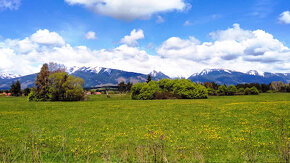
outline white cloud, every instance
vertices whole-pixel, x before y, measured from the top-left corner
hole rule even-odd
[[[91,40],[97,39],[96,35],[95,37],[95,32],[91,31],[87,32],[85,35],[86,39]]]
[[[252,69],[260,71],[279,72],[289,72],[290,68],[290,49],[284,45],[270,34],[262,30],[251,31],[242,29],[237,24],[230,28],[210,33],[214,40],[207,42],[201,42],[192,36],[186,39],[176,37],[172,37],[162,43],[156,50],[156,55],[151,55],[141,48],[133,45],[137,45],[137,40],[144,38],[143,30],[133,30],[129,36],[124,36],[124,43],[112,49],[91,50],[85,46],[78,46],[74,47],[60,40],[64,40],[57,33],[46,30],[41,30],[21,40],[15,40],[7,39],[0,43],[0,72],[7,72],[21,74],[28,74],[38,72],[42,64],[53,61],[64,64],[69,67],[74,66],[98,66],[119,69],[127,71],[138,72],[146,74],[154,70],[161,71],[172,77],[182,76],[187,77],[206,68],[223,68],[246,72]],[[48,41],[53,44],[44,43],[38,39],[34,40],[32,36],[38,35],[40,31],[48,31],[45,32],[61,38],[55,39],[59,41]]]
[[[184,22],[184,26],[191,26],[193,24],[188,20]]]
[[[120,42],[126,44],[130,46],[134,46],[138,45],[138,42],[137,41],[144,38],[144,35],[143,30],[139,29],[140,30],[133,29],[130,34],[131,35],[128,35],[123,38],[122,38]]]
[[[162,16],[158,15],[156,21],[156,23],[160,23],[158,24],[163,23],[165,22],[165,21]]]
[[[39,30],[30,37],[32,41],[39,44],[50,45],[55,45],[60,46],[65,44],[65,42],[61,36],[55,32],[50,32],[46,29],[42,30]]]
[[[151,15],[158,13],[172,11],[176,10],[178,11],[182,11],[188,8],[189,6],[190,5],[185,3],[184,0],[64,0],[71,5],[81,5],[99,14],[109,16],[118,19],[127,20],[142,19],[146,19],[151,17]]]
[[[281,12],[279,19],[279,20],[281,23],[290,24],[290,11],[286,11],[282,13]]]
[[[0,10],[3,9],[17,10],[19,7],[21,3],[21,0],[0,0]]]

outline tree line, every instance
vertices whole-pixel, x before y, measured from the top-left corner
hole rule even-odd
[[[148,80],[144,83],[138,83],[132,86],[131,91],[131,98],[135,100],[143,100],[162,99],[201,99],[208,98],[208,93],[206,87],[200,84],[197,84],[186,79],[173,79],[175,80],[167,79],[163,79],[159,81],[154,81]]]

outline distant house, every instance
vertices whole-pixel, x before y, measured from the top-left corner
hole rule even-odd
[[[94,93],[97,95],[101,95],[103,93],[99,92]]]
[[[91,95],[91,92],[87,92],[87,95]]]

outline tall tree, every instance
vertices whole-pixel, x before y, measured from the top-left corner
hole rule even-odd
[[[36,94],[36,98],[40,101],[47,101],[49,98],[49,75],[50,73],[48,68],[48,64],[44,63],[42,67],[40,73],[39,72],[35,81],[36,88],[35,92]]]
[[[145,82],[149,83],[152,79],[151,75],[148,75],[147,77],[147,81]]]
[[[20,96],[21,94],[21,85],[18,79],[16,82],[16,84],[13,80],[10,91],[13,97],[14,96]]]

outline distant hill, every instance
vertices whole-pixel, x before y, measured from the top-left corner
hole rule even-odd
[[[120,82],[123,81],[127,83],[129,82],[136,83],[140,82],[144,82],[148,79],[147,78],[148,75],[140,73],[130,72],[114,69],[105,68],[99,67],[73,67],[68,69],[68,73],[77,77],[80,77],[84,79],[85,83],[84,87],[95,87],[108,86],[108,85],[112,86],[116,85]],[[5,79],[0,78],[0,89],[9,89],[12,82],[13,81],[19,80],[21,84],[22,88],[31,87],[33,86],[36,77],[36,73],[31,75],[23,76],[22,77],[8,78],[3,78]],[[161,72],[158,72],[154,71],[149,74],[152,76],[152,80],[159,80],[163,78],[170,78]]]
[[[232,84],[253,83],[258,83],[262,84],[263,83],[268,84],[274,81],[281,81],[285,83],[289,83],[290,81],[290,73],[271,73],[267,72],[263,73],[258,73],[257,71],[253,70],[249,71],[248,73],[244,73],[230,70],[222,69],[206,69],[202,71],[202,72],[191,75],[188,79],[189,79],[194,82],[214,82],[218,84],[228,84],[226,85]]]
[[[290,73],[279,73],[259,72],[252,70],[247,73],[245,73],[224,69],[206,69],[201,72],[191,75],[188,79],[194,82],[214,82],[218,84],[225,84],[229,85],[231,84],[254,83],[263,83],[268,84],[274,81],[281,81],[285,83],[290,83]],[[79,77],[83,78],[85,82],[84,88],[96,87],[109,86],[116,86],[120,81],[136,83],[141,82],[145,82],[148,75],[142,73],[130,72],[114,69],[99,67],[72,67],[67,70],[69,74]],[[34,74],[23,76],[16,75],[4,73],[0,74],[0,89],[9,89],[12,82],[18,80],[21,82],[22,88],[30,87],[34,86],[33,85],[37,74]],[[149,75],[151,75],[153,80],[158,80],[169,77],[162,72],[152,71]]]

